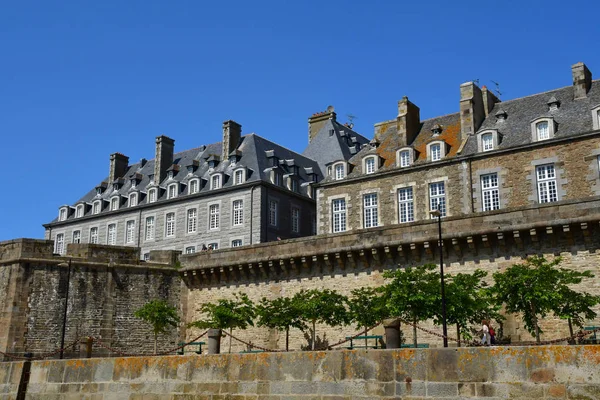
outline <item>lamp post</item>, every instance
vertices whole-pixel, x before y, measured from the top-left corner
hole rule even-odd
[[[442,310],[442,318],[443,340],[443,346],[448,348],[447,328],[446,305],[445,288],[444,273],[443,246],[442,236],[441,217],[442,215],[441,210],[441,206],[439,203],[437,210],[433,210],[430,212],[433,217],[437,217],[438,223],[438,231],[439,235],[438,239],[438,243],[440,258],[440,270],[441,288]]]
[[[58,266],[63,267],[68,266],[68,271],[66,285],[66,289],[64,306],[63,315],[62,326],[61,339],[60,350],[60,354],[59,358],[63,360],[64,352],[64,346],[66,330],[67,312],[68,307],[69,289],[70,283],[71,263],[72,261],[70,257],[68,264],[64,263],[58,264]]]

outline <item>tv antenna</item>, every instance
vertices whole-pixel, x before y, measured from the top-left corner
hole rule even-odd
[[[492,80],[491,81],[496,87],[494,91],[498,96],[498,97],[502,96],[502,92],[500,90],[500,85],[499,83]]]

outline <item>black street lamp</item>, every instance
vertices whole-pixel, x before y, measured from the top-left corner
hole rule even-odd
[[[445,288],[444,273],[443,246],[442,236],[441,217],[442,215],[441,210],[441,206],[442,205],[438,204],[438,209],[430,212],[433,217],[437,217],[438,221],[438,232],[439,234],[438,243],[440,258],[440,270],[441,288],[442,310],[442,317],[443,339],[443,346],[448,348],[447,328],[446,305]]]
[[[63,315],[62,328],[61,339],[60,350],[60,354],[59,358],[63,360],[64,352],[64,346],[66,330],[67,314],[68,305],[69,291],[70,282],[71,264],[71,257],[68,263],[69,264],[63,263],[57,265],[61,267],[68,266],[68,271],[66,285],[66,289],[64,306]]]

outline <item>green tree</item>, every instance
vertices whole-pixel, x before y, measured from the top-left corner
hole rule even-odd
[[[593,277],[589,271],[581,272],[557,267],[562,259],[558,257],[551,261],[539,256],[527,258],[524,263],[511,266],[506,271],[494,273],[493,277],[495,282],[492,289],[498,301],[504,303],[508,312],[522,314],[526,329],[539,341],[542,331],[539,326],[539,319],[543,318],[552,312],[559,316],[570,318],[576,318],[585,313],[582,301],[586,298],[585,294],[578,293],[570,289],[568,285],[580,283],[584,277]]]
[[[301,318],[301,311],[298,303],[294,301],[294,298],[284,297],[271,300],[263,298],[256,308],[258,319],[258,325],[285,331],[286,338],[285,347],[287,352],[289,349],[289,332],[290,328],[296,328],[302,330],[308,328]]]
[[[316,323],[323,323],[330,326],[343,325],[347,325],[350,321],[346,306],[347,302],[347,297],[329,289],[317,290],[318,289],[307,290],[303,289],[293,297],[294,304],[298,304],[300,312],[301,320],[306,323],[310,323],[312,328],[311,337],[311,349],[315,350]]]
[[[171,306],[165,300],[152,300],[134,312],[134,316],[150,324],[152,327],[154,335],[154,355],[157,351],[157,338],[159,334],[166,333],[170,327],[177,327],[180,321],[180,318],[175,307]]]
[[[389,310],[386,303],[386,299],[381,288],[372,288],[365,287],[352,290],[352,295],[348,301],[348,310],[350,319],[357,324],[359,328],[364,328],[364,335],[366,336],[368,332],[368,328],[380,322],[384,319],[390,316]],[[367,346],[367,339],[365,339],[365,346]]]
[[[461,337],[467,340],[473,339],[468,329],[469,324],[477,324],[484,320],[502,320],[503,318],[499,312],[501,304],[496,303],[490,294],[486,284],[483,280],[487,273],[477,268],[472,274],[465,274],[461,273],[454,275],[448,275],[445,289],[446,299],[447,321],[448,325],[456,325],[458,342],[459,347]],[[436,314],[435,321],[437,324],[441,324],[441,312]]]
[[[209,328],[229,330],[230,339],[229,342],[229,351],[231,354],[232,340],[231,336],[233,329],[245,329],[249,326],[254,326],[253,320],[256,314],[254,305],[247,296],[247,294],[239,293],[234,295],[236,299],[220,299],[215,303],[207,303],[202,305],[199,311],[205,315],[205,319],[192,322],[188,326],[204,329]]]
[[[428,264],[423,266],[411,267],[384,272],[384,277],[391,280],[384,288],[384,292],[387,298],[387,304],[391,315],[398,316],[413,323],[413,342],[415,347],[417,347],[417,323],[435,317],[441,306],[441,293],[440,278],[436,265]]]
[[[600,296],[595,296],[588,293],[582,293],[576,292],[566,285],[559,291],[559,305],[554,313],[562,319],[567,319],[571,339],[574,336],[573,325],[582,328],[586,320],[591,320],[596,317],[596,313],[591,308],[600,303]],[[584,277],[592,278],[593,276],[588,270],[579,277],[575,277],[572,283],[576,284],[581,282]]]

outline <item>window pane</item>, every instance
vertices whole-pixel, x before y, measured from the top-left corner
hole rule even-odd
[[[345,199],[336,199],[332,201],[333,219],[333,232],[341,232],[346,231],[346,203]]]
[[[436,182],[430,184],[429,188],[430,192],[430,210],[438,210],[441,212],[441,216],[444,217],[446,216],[446,210],[445,187],[444,182]]]
[[[402,223],[414,221],[414,213],[413,192],[412,187],[405,188],[399,189],[398,194],[399,223],[400,222]]]
[[[364,224],[365,228],[375,227],[378,226],[378,211],[377,196],[378,195],[375,193],[364,195]]]

